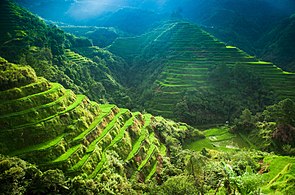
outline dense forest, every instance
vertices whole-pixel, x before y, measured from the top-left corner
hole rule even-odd
[[[295,90],[294,25],[295,3],[290,0],[260,0],[254,1],[238,0],[186,0],[182,1],[128,0],[93,1],[55,0],[1,0],[0,5],[0,194],[203,194],[295,194]]]

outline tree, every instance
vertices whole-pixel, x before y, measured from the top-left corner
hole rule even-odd
[[[264,120],[272,122],[276,122],[279,124],[288,124],[294,126],[295,126],[295,104],[290,98],[283,100],[278,103],[271,106],[268,106],[264,112],[263,113]]]
[[[232,127],[232,131],[237,132],[246,132],[246,133],[251,131],[256,128],[255,119],[255,118],[252,114],[252,113],[249,109],[245,109],[244,111],[243,109],[241,116],[234,121],[234,126]]]
[[[199,193],[197,189],[196,189],[193,181],[191,177],[186,175],[178,175],[180,176],[175,176],[171,177],[161,186],[160,186],[153,191],[152,190],[151,194],[164,195],[168,194],[179,195],[188,195],[197,194]]]

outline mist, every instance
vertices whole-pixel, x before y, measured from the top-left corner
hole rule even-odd
[[[166,0],[15,0],[20,4],[35,13],[46,19],[73,24],[80,24],[84,23],[91,24],[95,18],[100,19],[106,15],[117,12],[117,11],[125,8],[138,9],[153,12],[156,14],[164,14],[169,15],[174,12],[180,11],[184,19],[188,19],[195,22],[200,23],[205,19],[209,17],[217,11],[215,10],[230,10],[240,14],[241,12],[247,17],[256,19],[257,17],[263,17],[263,15],[270,16],[275,15],[281,17],[286,17],[291,14],[295,13],[295,2],[291,0],[257,0],[255,1],[243,0]]]
[[[107,12],[117,10],[122,7],[127,6],[126,2],[123,1],[125,0],[98,0],[100,1],[92,0],[78,0],[73,3],[70,6],[67,12],[67,14],[71,17],[76,20],[82,20],[99,16]]]

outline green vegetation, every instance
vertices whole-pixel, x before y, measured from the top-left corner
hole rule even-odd
[[[57,158],[58,159],[53,160],[52,164],[53,163],[57,163],[68,160],[73,154],[75,152],[81,147],[81,145],[77,145],[67,150],[66,153],[65,153]]]
[[[294,16],[289,16],[291,17],[286,18],[278,23],[274,28],[270,29],[268,33],[267,33],[258,41],[257,46],[261,48],[261,52],[258,54],[264,59],[273,62],[277,64],[283,69],[287,71],[290,71],[294,72],[295,70],[295,62],[293,57],[295,53],[294,46],[293,48],[292,44],[294,41],[295,29],[293,24],[295,20]]]
[[[124,88],[110,69],[114,67],[124,67],[125,65],[123,61],[111,54],[106,55],[107,51],[100,49],[100,53],[105,55],[97,55],[93,58],[84,56],[85,51],[92,50],[92,46],[91,41],[85,38],[79,38],[73,35],[66,33],[54,26],[47,26],[43,20],[17,5],[13,1],[5,0],[0,2],[0,49],[1,57],[3,57],[11,62],[18,63],[25,65],[29,65],[34,68],[37,74],[51,81],[57,82],[77,93],[83,93],[92,99],[102,103],[109,102],[122,106],[130,106],[131,101]],[[18,80],[22,83],[27,81]],[[12,76],[7,75],[7,79]],[[11,86],[4,86],[9,88]],[[31,77],[25,77],[28,79]]]
[[[271,154],[258,152],[253,150],[251,151],[247,151],[241,150],[240,144],[243,142],[244,136],[237,140],[234,137],[226,136],[226,139],[238,146],[225,148],[222,144],[218,144],[212,147],[213,144],[222,142],[225,138],[219,138],[220,133],[222,135],[230,134],[227,128],[220,129],[216,128],[214,129],[205,130],[206,140],[199,140],[190,144],[185,147],[195,151],[199,151],[203,155],[212,159],[218,159],[218,161],[224,162],[222,159],[226,156],[230,157],[230,161],[234,161],[239,160],[234,164],[229,164],[225,174],[229,174],[229,185],[234,185],[227,189],[236,190],[242,194],[247,194],[251,192],[257,191],[268,194],[278,193],[287,194],[294,192],[294,182],[293,176],[294,172],[294,157],[278,156]],[[238,173],[237,167],[244,167],[246,172],[238,176],[241,173]],[[248,149],[248,147],[245,141],[244,149]],[[205,161],[208,163],[213,163],[213,166],[217,166],[211,161]],[[247,166],[252,166],[252,168],[247,171]],[[215,139],[211,139],[213,135]],[[250,165],[250,162],[255,164]],[[243,158],[242,155],[246,155]],[[251,184],[247,182],[253,182]],[[228,162],[229,158],[226,162]]]
[[[244,108],[248,108],[255,113],[264,109],[266,105],[271,105],[277,99],[282,99],[288,97],[294,99],[295,96],[293,88],[294,84],[294,74],[285,72],[269,62],[263,62],[247,54],[236,47],[225,45],[198,27],[192,24],[184,22],[177,22],[175,23],[167,23],[146,34],[137,37],[127,38],[118,38],[108,49],[112,52],[122,57],[132,65],[129,74],[136,75],[128,84],[134,89],[134,99],[138,99],[140,104],[139,109],[144,109],[154,114],[182,121],[192,125],[218,124],[222,124],[227,121],[232,122],[234,118],[238,117]]]
[[[119,36],[117,30],[113,28],[102,27],[84,26],[61,26],[61,29],[65,31],[66,32],[73,34],[79,37],[86,37],[92,41],[93,45],[103,48],[110,45],[115,39]]]
[[[9,154],[11,156],[15,156],[23,154],[30,152],[36,151],[45,150],[52,147],[57,145],[57,144],[61,142],[62,138],[63,140],[66,134],[63,134],[57,137],[52,140],[50,140],[46,142],[36,145],[34,145],[30,147],[18,150],[14,152]]]
[[[168,22],[141,36],[106,40],[106,37],[95,37],[102,29],[79,28],[78,30],[93,31],[88,33],[95,43],[105,45],[109,51],[92,45],[90,40],[65,33],[56,27],[47,25],[39,18],[9,0],[2,0],[0,4],[0,55],[17,64],[10,63],[0,56],[0,193],[7,194],[262,194],[294,194],[295,132],[294,73],[286,72],[269,62],[263,62],[233,46],[225,45],[195,25],[185,22]],[[183,122],[195,125],[209,126],[213,127],[202,132]],[[178,123],[159,116],[155,117],[145,111],[182,121]],[[106,31],[106,36],[119,36]],[[142,114],[135,110],[145,110]],[[120,108],[121,104],[128,108]]]
[[[247,148],[249,147],[247,143],[248,142],[243,141],[243,140],[239,135],[233,134],[228,131],[230,129],[223,127],[225,128],[216,128],[203,131],[203,132],[206,137],[207,138],[203,139],[193,142],[186,146],[186,148],[196,151],[200,151],[204,148],[213,149],[221,151],[227,151],[238,150],[241,148]]]
[[[131,185],[130,178],[133,182],[142,181],[152,181],[155,175],[161,174],[158,170],[163,167],[162,158],[166,158],[170,162],[170,158],[166,153],[169,149],[161,142],[163,135],[154,132],[162,133],[166,132],[156,123],[163,122],[172,130],[176,130],[187,135],[194,134],[198,131],[184,124],[179,124],[163,119],[156,119],[150,114],[143,115],[139,112],[131,112],[127,109],[123,109],[111,104],[100,104],[90,101],[85,95],[76,95],[70,90],[64,89],[61,85],[49,82],[45,79],[37,77],[33,69],[29,67],[9,63],[1,58],[1,65],[2,69],[0,78],[6,82],[13,89],[5,88],[0,92],[3,96],[12,97],[9,93],[14,93],[16,88],[22,92],[14,99],[0,102],[1,109],[10,104],[20,106],[11,109],[9,114],[3,111],[0,119],[1,125],[6,128],[1,130],[1,153],[19,157],[35,164],[39,169],[46,170],[55,176],[63,178],[69,177],[74,180],[74,176],[84,175],[81,181],[91,180],[93,182],[103,182],[102,175],[106,174],[112,177],[119,174],[125,185]],[[1,156],[0,166],[5,166],[0,172],[2,180],[11,173],[5,171],[8,167],[4,163],[10,162],[9,158]],[[15,79],[7,80],[6,75],[12,72],[9,67],[13,68],[14,75],[20,75],[23,80],[28,82],[12,84]],[[71,187],[64,180],[60,180],[65,187],[52,189],[66,194]],[[28,183],[24,184],[20,182],[20,186],[28,193],[32,192],[34,183]],[[17,187],[13,188],[3,181],[3,189],[7,189],[9,194],[14,192],[10,190],[22,190]],[[27,166],[25,161],[16,160],[21,164],[16,166]],[[24,109],[21,102],[28,102],[27,104],[23,104],[25,108],[32,104],[32,108]],[[44,101],[42,96],[50,96]],[[48,170],[57,168],[62,171]],[[35,168],[42,176],[41,171]],[[28,72],[32,74],[19,74]],[[34,178],[30,181],[35,182]],[[27,79],[26,76],[32,79]]]
[[[239,134],[243,136],[246,141],[250,144],[262,150],[269,151],[274,151],[280,154],[287,155],[294,155],[295,148],[294,141],[294,136],[295,138],[294,129],[295,124],[294,121],[295,115],[294,110],[295,106],[294,102],[290,99],[285,99],[276,104],[267,107],[263,112],[253,115],[249,110],[245,110],[240,117],[235,120],[235,124],[232,128],[232,131]]]
[[[95,128],[97,127],[100,122],[102,122],[102,119],[109,115],[111,112],[112,114],[112,108],[115,106],[113,105],[104,105],[100,107],[102,111],[98,118],[97,117],[91,125],[90,125],[88,129],[84,131],[79,135],[72,140],[74,141],[78,141],[76,140],[80,141],[81,140]]]
[[[295,170],[294,165],[294,158],[288,157],[273,156],[269,156],[264,159],[265,162],[269,164],[269,167],[268,167],[270,171],[264,175],[264,179],[265,178],[271,179],[269,183],[262,189],[267,193],[271,193],[274,191],[278,193],[291,194],[295,192],[295,188],[291,186],[294,185],[294,174]]]
[[[149,114],[145,114],[144,117],[145,123],[141,130],[141,134],[137,141],[135,143],[132,147],[132,151],[129,154],[125,161],[127,161],[131,160],[134,156],[139,150],[142,143],[147,137],[149,132],[148,131],[147,127],[150,125],[151,121],[151,115]]]

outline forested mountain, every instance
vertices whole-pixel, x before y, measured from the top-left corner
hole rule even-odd
[[[17,0],[17,2],[33,11],[46,19],[73,25],[88,25],[110,27],[114,27],[128,34],[135,35],[141,34],[148,31],[161,21],[173,18],[184,19],[199,25],[225,43],[236,46],[250,54],[257,56],[265,60],[274,62],[280,67],[288,71],[293,71],[292,67],[292,63],[288,56],[288,52],[281,51],[281,49],[274,49],[275,45],[278,44],[277,48],[288,47],[292,48],[292,41],[284,43],[287,38],[275,38],[285,40],[278,40],[273,44],[273,34],[279,34],[283,33],[288,34],[292,37],[292,32],[288,32],[289,27],[284,28],[283,26],[290,26],[292,22],[288,18],[295,13],[295,3],[291,0],[284,0],[280,1],[272,0],[259,0],[255,1],[239,0],[224,0],[220,1],[214,0],[200,0],[196,1],[192,0],[176,1],[174,0],[160,1],[147,0],[143,1],[126,1],[114,0],[105,2],[95,3],[91,1],[76,2],[72,1],[60,1],[57,4],[55,0],[45,0],[41,1],[27,0]],[[49,8],[53,8],[56,12],[51,12]],[[273,32],[275,28],[280,32]],[[92,33],[90,31],[85,33]],[[87,14],[88,12],[93,14]]]
[[[43,20],[8,0],[0,1],[1,17],[0,24],[1,32],[0,45],[1,43],[0,55],[10,61],[16,63],[29,64],[34,68],[38,74],[52,81],[58,82],[69,88],[73,89],[74,91],[88,95],[91,99],[103,102],[108,101],[122,105],[126,105],[130,104],[130,100],[119,80],[109,69],[115,68],[124,70],[126,65],[123,60],[104,50],[99,48],[93,47],[91,43],[88,39],[76,37],[66,33],[54,26],[47,26]],[[84,53],[95,53],[96,57],[92,59],[83,56]]]
[[[160,1],[150,0],[80,0],[16,0],[22,7],[11,0],[1,0],[0,5],[0,194],[168,194],[295,194],[295,158],[295,76],[293,72],[293,24],[294,2],[290,0],[260,0],[256,1],[236,0],[185,0],[181,1],[171,0]],[[260,57],[273,62],[265,62]]]

